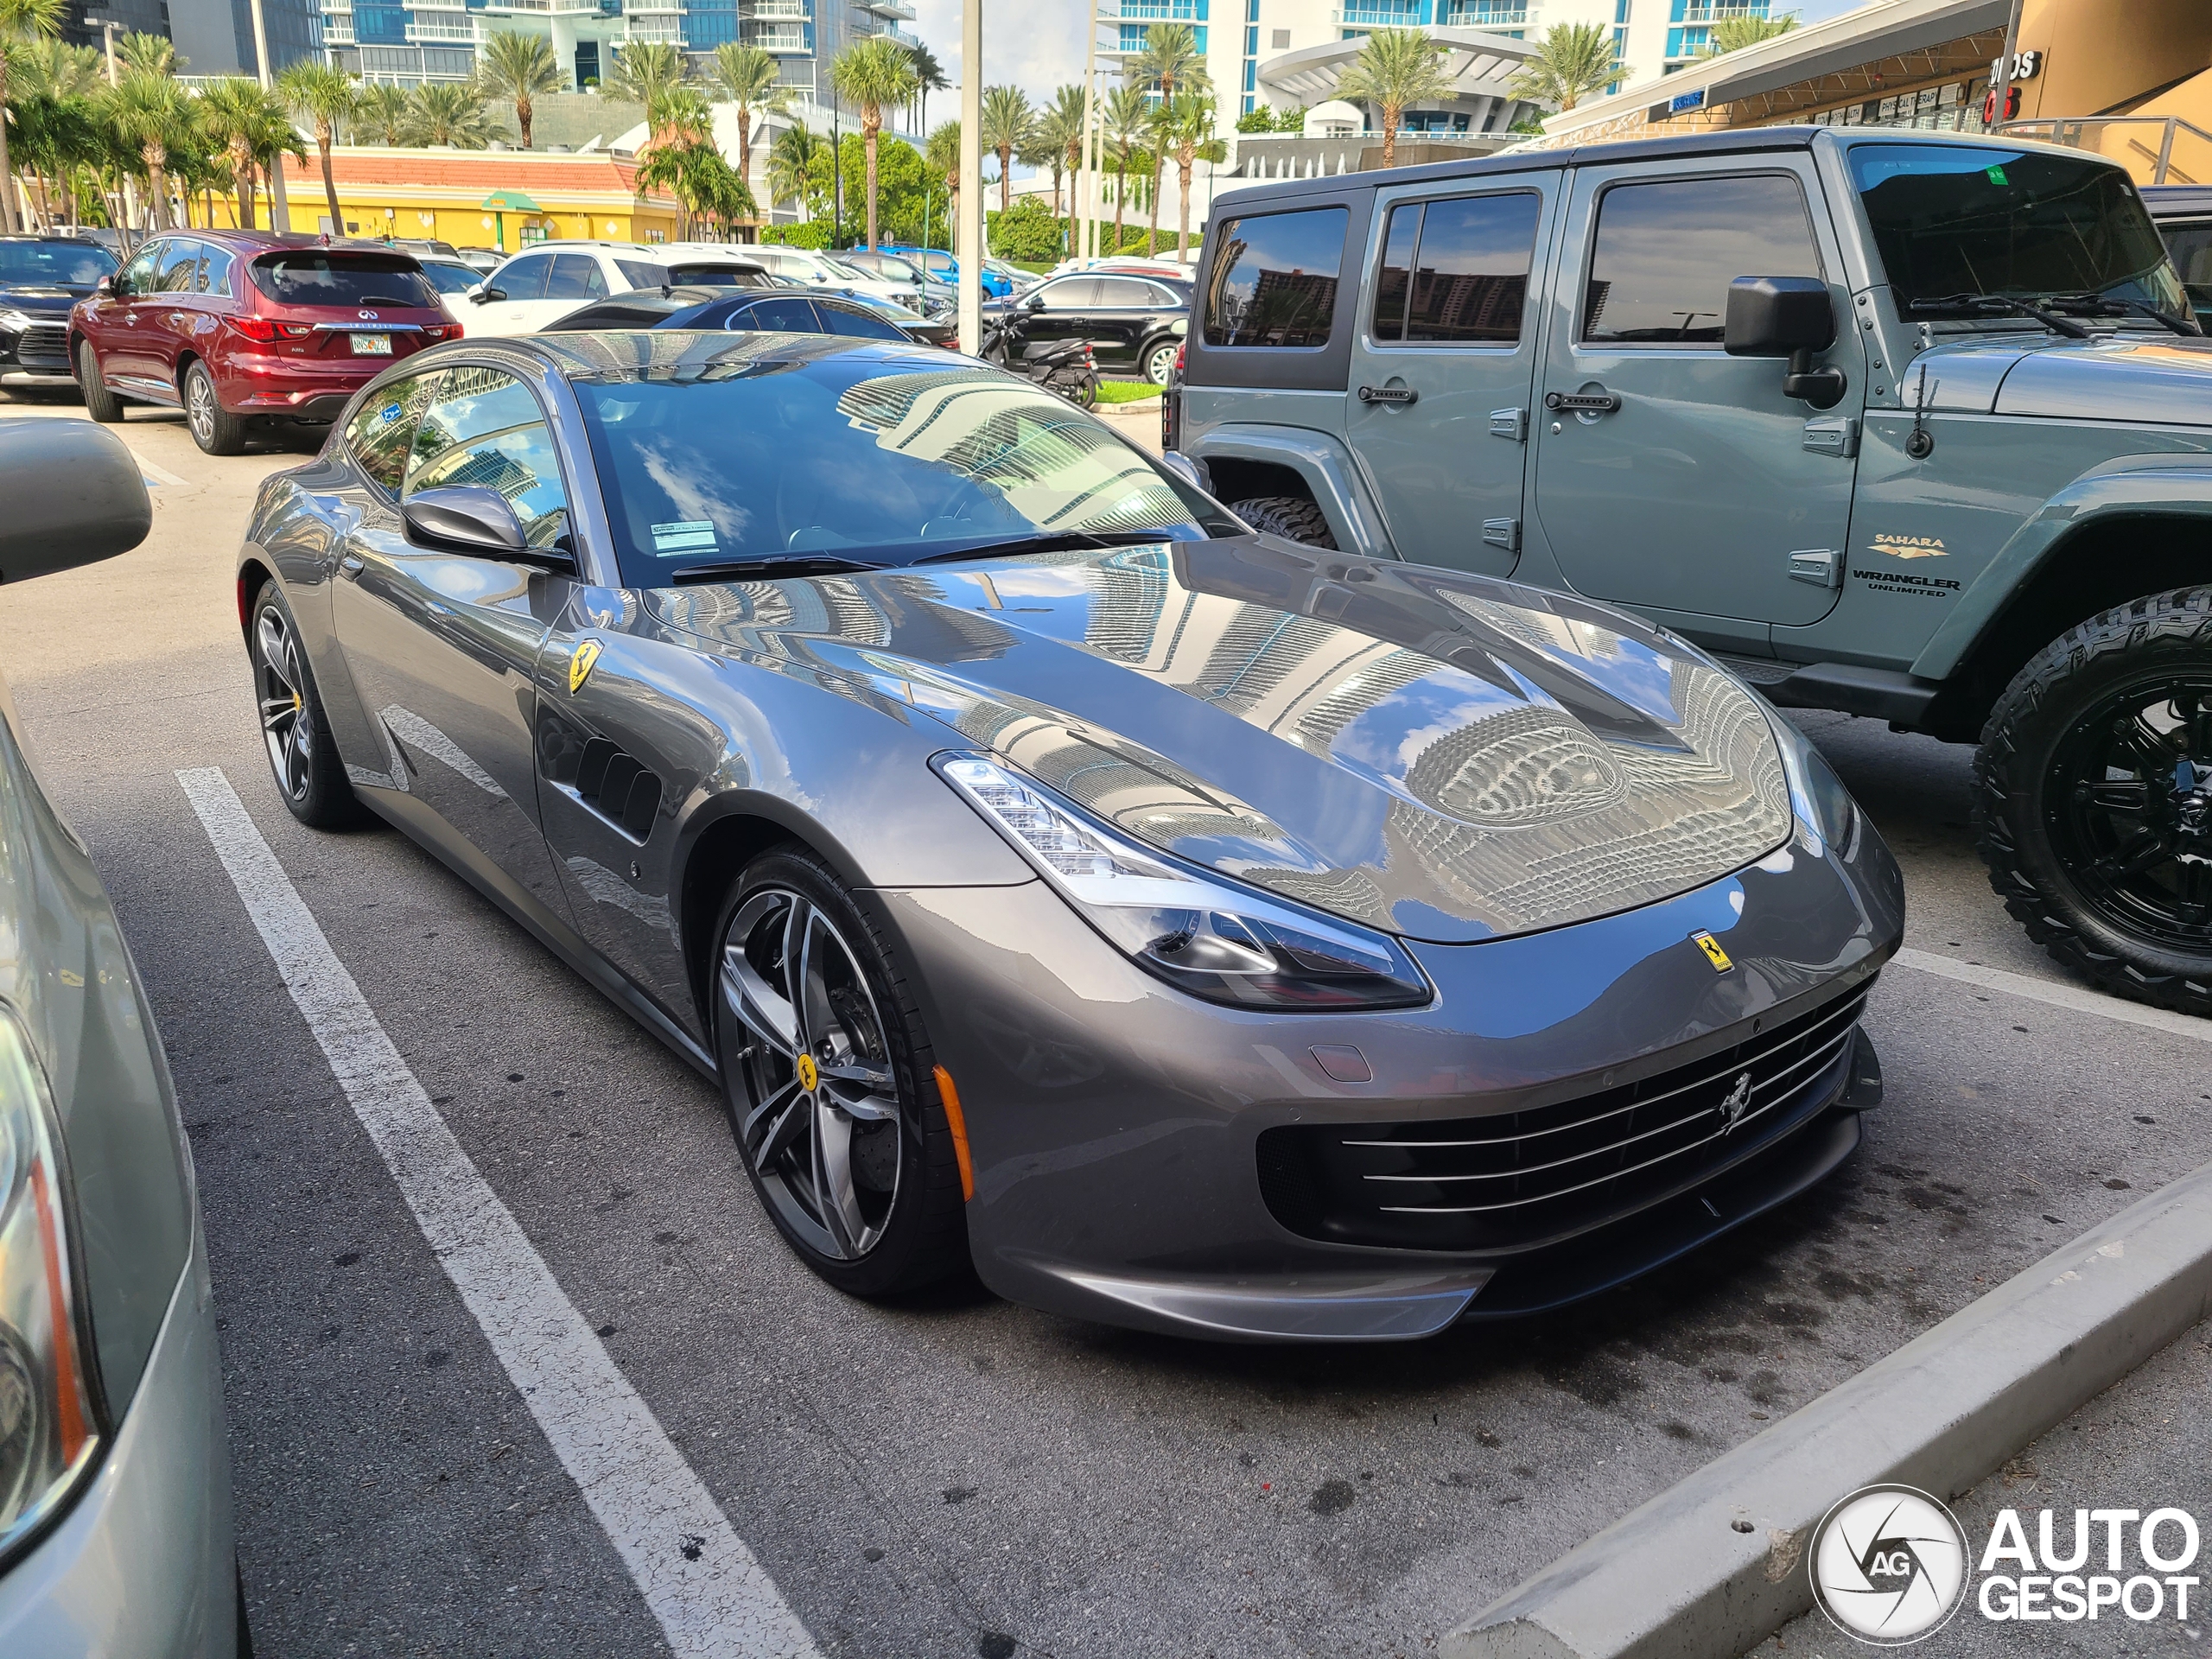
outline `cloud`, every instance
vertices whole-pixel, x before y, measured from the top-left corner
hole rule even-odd
[[[983,75],[987,85],[1013,84],[1022,88],[1036,104],[1046,101],[1060,84],[1081,84],[1084,54],[1084,27],[1089,12],[1088,0],[983,0]],[[961,79],[962,0],[914,0],[916,18],[911,28],[931,48],[957,87]],[[957,116],[957,96],[951,92],[931,96],[931,121]],[[937,114],[941,100],[948,113],[942,118]]]

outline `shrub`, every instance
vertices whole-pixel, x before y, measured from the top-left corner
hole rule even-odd
[[[1014,262],[1055,263],[1061,256],[1066,232],[1065,221],[1054,216],[1042,200],[1033,195],[1019,198],[1009,211],[988,213],[987,235],[992,251],[999,257]]]

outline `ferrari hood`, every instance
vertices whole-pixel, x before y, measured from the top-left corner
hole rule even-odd
[[[1503,582],[1236,539],[655,592],[647,601],[664,622],[726,649],[867,680],[946,723],[947,744],[990,751],[1161,850],[1344,917],[1422,940],[1461,944],[1569,924],[1675,896],[1758,860],[1787,840],[1792,824],[1786,782],[1773,735],[1754,697],[1704,660],[1620,615]]]

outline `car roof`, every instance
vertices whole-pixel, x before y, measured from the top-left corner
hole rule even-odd
[[[330,237],[311,233],[194,228],[154,232],[150,238],[172,235],[219,245],[240,252],[309,251],[364,254],[373,253],[409,259],[416,257],[410,251],[377,240]]]
[[[105,245],[91,237],[69,233],[26,232],[0,232],[0,242],[15,243],[65,243],[105,249]]]
[[[2139,193],[2154,219],[2212,213],[2212,187],[2195,185],[2140,186]]]
[[[650,328],[659,325],[648,318],[665,317],[730,296],[731,289],[702,285],[638,290],[589,302],[547,326],[557,330],[636,327]],[[594,315],[613,319],[610,323],[595,321]]]
[[[672,372],[689,364],[702,363],[721,351],[751,356],[765,340],[805,340],[810,358],[850,353],[871,354],[884,361],[943,373],[946,366],[943,348],[912,341],[832,334],[781,335],[772,333],[731,333],[717,329],[694,333],[662,329],[538,334],[500,340],[499,346],[528,351],[568,378],[652,373],[656,379],[683,378]]]

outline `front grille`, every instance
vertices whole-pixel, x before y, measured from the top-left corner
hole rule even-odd
[[[16,350],[18,365],[23,369],[65,374],[69,369],[66,321],[35,321],[19,336]]]
[[[1870,978],[1841,998],[1689,1065],[1564,1103],[1484,1117],[1419,1122],[1284,1126],[1262,1132],[1257,1145],[1262,1198],[1277,1220],[1294,1233],[1331,1242],[1389,1248],[1464,1251],[1522,1248],[1589,1228],[1665,1197],[1786,1135],[1834,1098],[1850,1058],[1853,1034],[1873,982]]]

